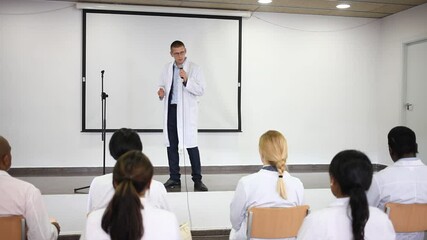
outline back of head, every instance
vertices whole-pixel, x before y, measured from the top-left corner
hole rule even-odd
[[[340,187],[342,194],[350,197],[350,204],[352,215],[352,227],[353,235],[355,240],[364,240],[364,229],[369,217],[369,208],[365,192],[369,189],[372,181],[373,171],[373,167],[371,162],[365,154],[356,150],[346,150],[337,154],[332,160],[329,167],[329,173],[331,177],[333,177]]]
[[[8,142],[4,137],[0,136],[0,170],[2,170],[6,171],[10,168],[11,162],[11,148]]]
[[[153,175],[153,167],[147,156],[146,156],[140,151],[134,150],[126,153],[119,158],[113,170],[113,180],[115,187],[115,194],[109,204],[104,214],[102,221],[102,228],[108,233],[109,233],[112,240],[128,239],[131,240],[141,239],[144,233],[143,222],[141,211],[143,207],[140,200],[140,194],[148,189]]]
[[[342,194],[349,195],[351,190],[356,188],[360,188],[365,191],[369,189],[372,180],[373,170],[372,164],[368,157],[363,153],[359,151],[355,150],[344,150],[346,151],[339,152],[332,160],[329,167],[329,174],[337,181],[341,188]]]
[[[286,166],[285,166],[288,153],[287,142],[284,136],[280,132],[273,130],[269,130],[260,137],[259,144],[259,151],[261,158],[265,161],[270,165],[276,168],[279,174],[279,177],[277,183],[277,190],[279,194],[282,198],[287,199],[285,186],[283,180],[283,173],[285,170]]]
[[[8,142],[4,137],[0,135],[0,156],[3,156],[9,153],[11,149],[11,148]]]
[[[149,159],[145,154],[138,150],[131,150],[126,153],[119,158],[113,170],[113,181],[116,185],[116,191],[120,184],[128,182],[130,180],[138,194],[151,184],[150,183],[153,176],[153,166]]]
[[[396,161],[406,155],[412,155],[415,157],[416,153],[418,153],[418,147],[416,141],[416,136],[414,132],[410,129],[408,127],[402,126],[397,126],[390,130],[388,134],[388,143],[390,150],[391,148],[391,153],[396,155],[396,159],[392,159]]]
[[[141,140],[137,132],[131,129],[127,128],[122,128],[113,133],[109,143],[109,148],[111,156],[116,160],[125,153],[131,150],[135,150],[142,151],[143,148]]]

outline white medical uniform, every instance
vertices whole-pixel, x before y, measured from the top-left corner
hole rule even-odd
[[[247,213],[250,208],[255,207],[292,207],[304,204],[303,203],[304,188],[302,182],[285,171],[283,175],[283,179],[287,195],[287,199],[283,199],[276,190],[278,177],[278,172],[262,169],[258,172],[244,177],[239,180],[233,199],[230,206],[230,217],[232,228],[230,235],[230,239],[246,239],[247,223]]]
[[[310,213],[305,219],[299,231],[297,239],[300,240],[352,240],[353,238],[352,228],[351,211],[349,204],[349,197],[345,198],[339,198],[327,208]],[[391,222],[385,213],[374,207],[369,207],[369,218],[365,226],[365,240],[395,240],[395,233]]]
[[[171,212],[156,208],[152,206],[141,197],[141,201],[144,209],[141,210],[143,221],[144,230],[144,234],[141,240],[180,240],[181,238],[179,230],[179,226],[175,215]],[[90,213],[87,220],[86,227],[86,239],[91,240],[109,240],[110,236],[102,229],[101,225],[102,219],[105,209],[99,209]]]
[[[384,211],[385,204],[389,202],[409,204],[412,203],[427,203],[427,167],[419,158],[401,158],[392,165],[375,174],[370,188],[367,194],[368,200],[370,205],[376,207]],[[397,240],[424,240],[424,235],[423,231],[418,233],[397,233]]]
[[[92,211],[103,208],[106,208],[112,198],[114,194],[115,190],[113,186],[113,177],[112,173],[99,176],[94,178],[90,186],[88,198],[88,207],[87,212],[89,213]],[[170,210],[166,200],[166,196],[167,192],[163,184],[158,181],[152,179],[151,183],[150,188],[145,195],[146,201],[150,202],[151,206],[169,211]]]
[[[27,236],[28,240],[52,240],[57,239],[58,235],[57,229],[51,223],[40,192],[36,187],[29,183],[12,177],[6,171],[0,170],[0,215],[22,215],[26,220],[26,224],[28,229]]]
[[[183,65],[183,70],[187,72],[188,79],[185,87],[181,83],[178,88],[173,90],[177,95],[178,100],[177,109],[177,126],[179,149],[190,148],[197,147],[198,114],[198,97],[204,95],[205,85],[205,79],[202,71],[200,67],[194,63],[186,59]],[[165,144],[169,148],[169,141],[167,127],[168,105],[168,101],[170,90],[172,84],[173,70],[173,66],[174,62],[169,62],[164,68],[161,75],[159,83],[159,87],[165,89],[165,97],[163,98],[164,104],[164,127],[163,131]],[[182,132],[184,128],[186,132]]]

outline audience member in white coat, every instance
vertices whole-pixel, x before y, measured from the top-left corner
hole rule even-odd
[[[329,168],[331,191],[338,198],[329,207],[309,214],[305,219],[298,233],[298,240],[395,240],[395,233],[392,224],[385,213],[374,207],[369,207],[365,192],[371,184],[373,172],[373,168],[369,159],[364,153],[354,150],[346,150],[339,153],[333,158]]]
[[[6,216],[13,215],[21,215],[26,219],[27,235],[27,240],[53,240],[58,238],[60,227],[54,218],[50,220],[40,192],[36,187],[31,184],[13,177],[7,173],[11,166],[12,161],[11,148],[8,142],[4,137],[0,136],[0,215]]]
[[[163,239],[174,240],[180,240],[180,234],[177,220],[174,214],[168,211],[152,207],[149,202],[145,201],[144,196],[145,192],[149,189],[153,174],[153,167],[150,161],[142,152],[135,150],[126,153],[119,158],[113,170],[113,177],[115,193],[106,209],[101,209],[91,212],[88,217],[86,227],[86,236],[88,240],[99,240],[103,239],[122,240],[159,240]]]
[[[386,203],[391,202],[408,204],[415,203],[427,203],[427,167],[420,159],[416,157],[418,150],[415,133],[409,128],[402,126],[398,126],[389,131],[388,138],[389,152],[392,159],[395,163],[374,175],[372,185],[367,193],[368,199],[370,205],[378,208],[383,211]],[[424,240],[424,231],[417,233],[397,233],[397,240]]]
[[[113,181],[112,173],[100,176],[94,178],[90,186],[88,200],[88,213],[98,209],[107,207],[107,206],[114,194]],[[142,151],[143,147],[139,136],[137,132],[128,128],[121,128],[114,133],[111,138],[109,144],[109,150],[112,157],[116,160],[125,153],[131,150],[137,150]],[[146,200],[154,207],[169,210],[169,207],[165,198],[167,192],[164,186],[160,181],[152,180],[150,187],[145,196]]]
[[[299,179],[292,176],[286,171],[286,162],[288,154],[287,147],[287,143],[285,138],[280,132],[271,130],[265,133],[260,137],[259,144],[259,151],[261,160],[264,166],[261,170],[256,173],[241,178],[238,183],[235,194],[230,206],[230,217],[232,228],[230,235],[230,239],[246,239],[247,223],[247,213],[250,208],[255,207],[292,207],[303,204],[303,198],[304,188],[302,183]]]

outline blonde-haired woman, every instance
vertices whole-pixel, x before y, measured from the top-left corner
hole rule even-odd
[[[269,130],[260,137],[259,144],[259,150],[260,156],[263,166],[258,172],[241,178],[237,186],[234,197],[230,206],[230,217],[232,228],[230,235],[230,239],[246,239],[247,221],[247,210],[253,207],[291,207],[303,204],[303,198],[304,188],[302,183],[299,179],[292,176],[286,171],[286,162],[288,153],[287,148],[287,142],[284,136],[279,131]]]

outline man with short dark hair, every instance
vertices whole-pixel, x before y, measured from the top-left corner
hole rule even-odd
[[[368,200],[370,205],[377,207],[383,210],[386,203],[390,202],[407,204],[416,203],[427,203],[427,166],[415,155],[419,152],[415,133],[407,127],[403,126],[397,126],[389,131],[388,138],[389,152],[394,164],[379,172],[374,175],[371,186],[367,193]],[[418,233],[398,233],[396,239],[401,239],[420,240],[424,239],[424,232]]]
[[[113,185],[113,178],[112,173],[99,176],[94,178],[90,186],[88,200],[88,213],[97,209],[106,208],[113,196],[115,191]],[[131,150],[135,150],[142,151],[143,147],[141,140],[138,134],[135,130],[128,128],[122,128],[116,131],[115,131],[110,140],[109,147],[110,155],[116,160],[125,153]],[[150,186],[145,195],[146,200],[150,202],[154,207],[167,210],[170,210],[165,197],[167,192],[162,183],[152,179]]]
[[[36,187],[31,184],[13,177],[6,172],[10,169],[12,163],[11,148],[8,142],[4,137],[0,136],[0,215],[8,216],[9,215],[21,215],[25,218],[27,229],[27,240],[53,240],[58,238],[60,227],[55,219],[49,219],[40,191]]]
[[[170,47],[170,54],[175,60],[167,64],[163,70],[160,80],[158,94],[160,101],[165,98],[164,105],[164,122],[163,131],[167,148],[170,177],[164,185],[168,190],[178,190],[181,186],[179,160],[179,152],[186,148],[189,156],[192,169],[192,178],[194,182],[194,191],[208,191],[208,189],[202,181],[200,155],[197,143],[198,119],[198,97],[204,95],[205,82],[203,73],[200,67],[186,58],[186,49],[184,43],[177,40],[172,43]]]

